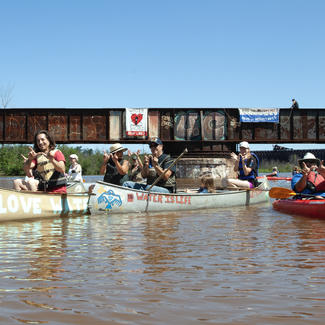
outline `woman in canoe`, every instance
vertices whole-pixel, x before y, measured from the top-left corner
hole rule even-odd
[[[128,155],[130,159],[130,173],[129,177],[130,181],[137,182],[142,182],[143,180],[143,178],[141,174],[141,171],[143,167],[143,164],[139,155],[140,154],[140,150],[139,150],[135,153],[132,154],[130,150],[128,150]]]
[[[129,164],[128,160],[123,158],[123,153],[128,150],[119,143],[114,143],[110,148],[110,153],[106,153],[104,150],[103,161],[102,165],[100,169],[100,174],[104,174],[104,182],[113,184],[118,185],[122,185],[126,181],[128,181],[128,176]]]
[[[227,186],[231,188],[253,188],[258,186],[258,182],[256,178],[258,175],[258,168],[259,164],[257,156],[253,153],[250,152],[249,142],[244,141],[239,144],[240,149],[240,153],[237,155],[232,152],[231,157],[235,164],[234,166],[234,170],[238,175],[238,179],[227,179]]]
[[[56,144],[52,136],[45,130],[41,130],[34,135],[34,147],[30,149],[27,159],[24,164],[24,170],[27,175],[34,167],[41,177],[38,185],[38,190],[54,193],[66,193],[65,161],[65,158],[62,152],[56,148]]]
[[[70,167],[68,171],[67,177],[68,181],[78,182],[82,182],[82,168],[80,164],[78,162],[78,156],[75,154],[71,154],[69,157],[70,163]]]

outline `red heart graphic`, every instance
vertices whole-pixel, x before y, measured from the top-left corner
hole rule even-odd
[[[132,122],[136,125],[139,124],[143,117],[143,114],[132,114],[131,117]]]

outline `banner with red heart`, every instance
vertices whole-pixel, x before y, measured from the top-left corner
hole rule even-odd
[[[126,116],[125,114],[126,120],[125,118],[126,124],[126,135],[129,136],[146,136],[147,134],[148,109],[144,108],[126,108]]]

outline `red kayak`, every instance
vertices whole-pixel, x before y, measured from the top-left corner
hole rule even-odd
[[[267,176],[267,179],[273,181],[282,180],[291,181],[292,178],[290,177],[281,177]]]
[[[273,208],[281,212],[293,215],[298,215],[310,217],[321,218],[325,218],[325,200],[313,200],[285,199],[281,199],[273,202]]]
[[[270,176],[266,176],[267,179],[271,181],[283,180],[290,181],[291,181],[292,177],[280,177]],[[260,179],[258,178],[262,178],[265,176],[259,176],[256,178]]]

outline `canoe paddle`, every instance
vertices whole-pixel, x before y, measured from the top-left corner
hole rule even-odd
[[[277,187],[272,187],[269,192],[269,196],[272,198],[281,199],[286,199],[292,196],[298,195],[304,197],[315,197],[315,195],[311,194],[297,193],[292,190],[287,188]]]
[[[168,171],[177,163],[184,154],[188,152],[188,150],[186,147],[184,150],[170,166],[166,169],[164,171],[153,183],[148,189],[148,200],[147,200],[145,212],[147,212],[149,202],[149,198],[150,192],[154,185],[158,183],[167,172]]]

